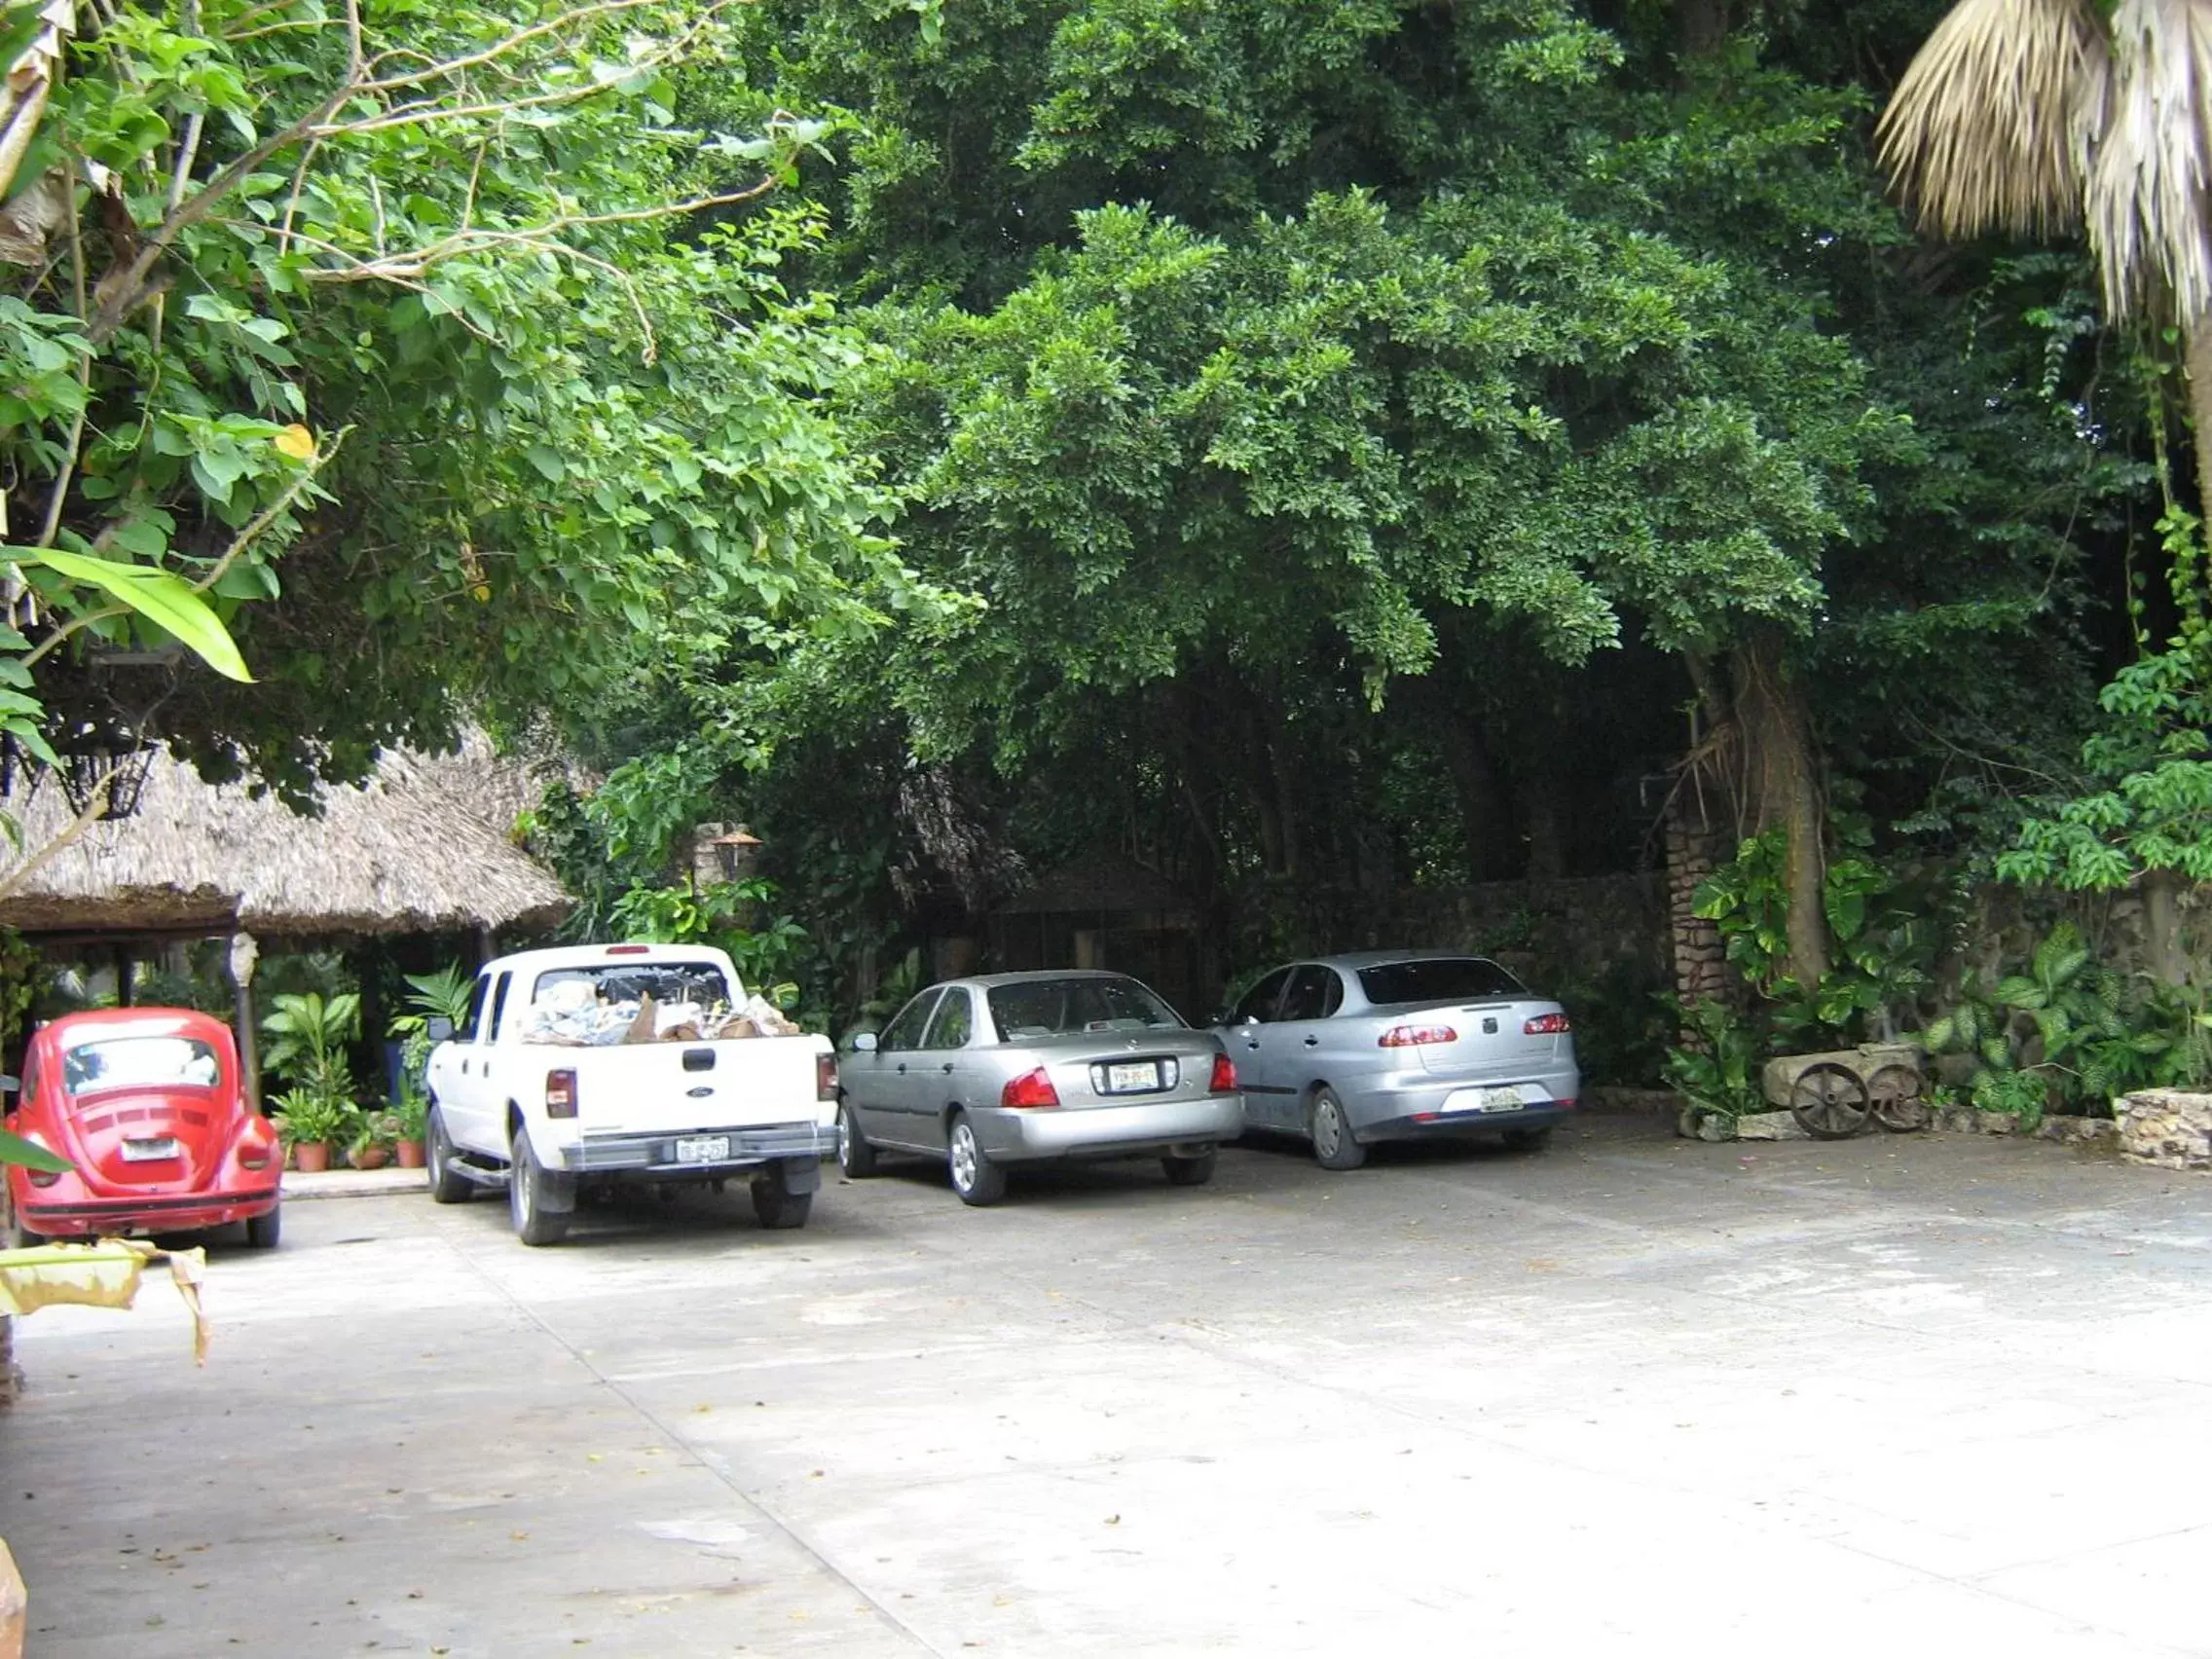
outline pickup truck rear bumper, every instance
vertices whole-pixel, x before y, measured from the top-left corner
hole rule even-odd
[[[689,1129],[680,1135],[669,1133],[594,1135],[561,1149],[561,1169],[575,1174],[622,1174],[666,1178],[714,1176],[784,1159],[823,1159],[832,1146],[832,1133],[812,1121],[781,1124]],[[706,1160],[680,1158],[677,1142],[697,1143],[726,1138],[726,1154]]]

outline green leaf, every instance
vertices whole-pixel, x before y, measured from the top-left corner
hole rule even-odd
[[[54,1173],[68,1173],[74,1168],[69,1161],[10,1131],[0,1130],[0,1164],[10,1164]]]
[[[185,645],[219,673],[240,682],[252,682],[252,677],[223,622],[192,587],[172,572],[54,550],[8,549],[8,556],[23,564],[42,564],[67,578],[98,587],[157,628]]]

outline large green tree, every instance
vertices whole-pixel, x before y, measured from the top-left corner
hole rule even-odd
[[[456,8],[390,0],[180,0],[84,16],[80,32],[54,38],[50,79],[18,164],[1,250],[19,276],[0,306],[0,451],[13,541],[174,574],[226,613],[258,682],[244,689],[187,667],[117,663],[131,624],[120,615],[100,625],[106,648],[55,652],[40,677],[55,730],[159,704],[159,729],[214,770],[249,764],[295,793],[318,774],[356,775],[385,741],[441,739],[468,709],[509,716],[594,696],[651,663],[869,623],[904,580],[869,529],[871,489],[816,408],[859,350],[819,300],[786,291],[777,267],[819,234],[806,209],[774,200],[818,129],[747,104],[724,131],[678,122],[680,87],[729,69],[726,9],[690,0],[499,0]]]

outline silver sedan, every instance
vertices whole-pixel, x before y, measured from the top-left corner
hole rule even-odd
[[[1217,1143],[1239,1134],[1243,1119],[1234,1069],[1212,1034],[1191,1029],[1141,981],[1102,971],[992,975],[935,985],[914,998],[878,1033],[861,1033],[841,1064],[837,1145],[840,1167],[855,1180],[875,1173],[880,1151],[944,1158],[955,1192],[969,1204],[990,1204],[1004,1196],[1009,1164],[1051,1159],[1158,1155],[1171,1183],[1196,1186],[1212,1178]]]
[[[1496,1136],[1512,1147],[1537,1149],[1577,1102],[1580,1082],[1568,1016],[1560,1003],[1532,995],[1509,972],[1485,958],[1445,951],[1371,951],[1289,964],[1264,977],[1227,1015],[1216,1031],[1237,1070],[1249,1126],[1303,1136],[1311,1142],[1318,1162],[1334,1171],[1357,1168],[1377,1141],[1471,1134]]]

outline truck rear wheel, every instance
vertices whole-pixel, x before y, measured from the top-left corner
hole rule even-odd
[[[556,1211],[547,1208],[549,1178],[536,1162],[525,1131],[518,1130],[513,1140],[509,1185],[510,1208],[517,1235],[525,1245],[536,1247],[556,1244],[566,1236],[571,1216],[569,1210]]]
[[[813,1192],[793,1193],[780,1167],[771,1165],[769,1169],[754,1179],[751,1185],[752,1203],[760,1225],[768,1230],[787,1230],[802,1228],[809,1218],[813,1197]]]

